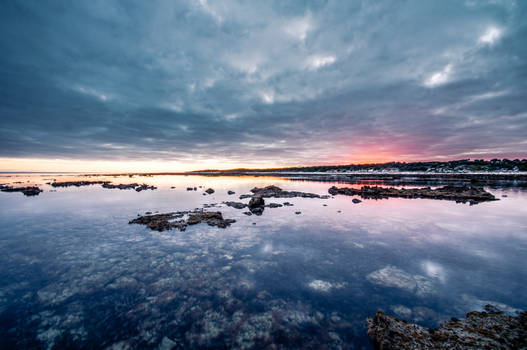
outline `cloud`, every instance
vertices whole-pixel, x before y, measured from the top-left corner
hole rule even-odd
[[[448,159],[474,154],[483,157],[525,155],[527,127],[527,50],[525,46],[527,5],[522,2],[478,2],[472,5],[458,2],[387,1],[380,3],[342,1],[303,2],[183,1],[162,0],[155,2],[78,2],[65,7],[59,2],[2,2],[0,8],[0,158],[121,159],[155,159],[178,162],[221,158],[224,163],[268,165],[346,162],[389,159]]]
[[[336,57],[331,55],[314,55],[309,57],[306,61],[306,67],[310,70],[316,70],[322,67],[331,65],[336,62]]]
[[[451,77],[452,69],[452,64],[448,64],[440,71],[436,72],[431,75],[424,81],[424,85],[427,87],[432,88],[442,85],[448,82]]]
[[[502,30],[496,27],[492,26],[487,29],[483,35],[479,37],[479,43],[484,44],[491,46],[502,36]]]

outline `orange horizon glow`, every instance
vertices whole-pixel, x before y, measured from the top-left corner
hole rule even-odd
[[[318,166],[361,164],[381,164],[395,161],[404,162],[433,161],[442,161],[455,160],[436,157],[427,160],[407,159],[398,159],[382,155],[361,156],[351,157],[347,160],[343,157],[329,161],[314,163],[305,163],[258,161],[247,163],[236,162],[223,159],[212,159],[180,162],[159,160],[145,161],[133,161],[123,160],[119,161],[99,160],[42,159],[26,158],[0,158],[0,171],[5,172],[66,172],[89,173],[146,173],[181,172],[207,170],[260,169],[269,169]],[[467,158],[454,158],[458,160]]]

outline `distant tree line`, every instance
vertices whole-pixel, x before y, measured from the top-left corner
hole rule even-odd
[[[479,172],[519,171],[527,171],[527,159],[520,160],[498,159],[487,160],[479,159],[474,160],[466,159],[458,160],[440,162],[395,162],[362,164],[336,165],[327,165],[298,167],[276,168],[254,169],[237,169],[227,170],[223,172],[263,172],[267,171],[272,172],[288,171],[303,172],[319,172],[342,171],[389,171],[412,172],[456,171]]]

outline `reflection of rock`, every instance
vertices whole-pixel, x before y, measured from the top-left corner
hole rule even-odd
[[[216,226],[222,228],[224,228],[237,221],[230,219],[224,219],[221,212],[205,212],[200,210],[192,212],[176,212],[170,213],[141,216],[130,221],[129,224],[142,224],[148,226],[151,230],[163,231],[175,228],[179,229],[180,231],[184,231],[188,225],[192,225],[204,222],[211,226]],[[183,218],[188,215],[187,219]]]
[[[264,210],[265,202],[263,198],[260,196],[256,195],[254,196],[253,196],[249,202],[248,206],[250,211],[254,214],[256,215],[260,215],[262,214]]]
[[[334,185],[327,191],[332,195],[342,194],[352,196],[357,195],[367,199],[379,199],[392,197],[409,198],[425,198],[434,199],[453,200],[457,202],[475,204],[481,202],[498,200],[495,196],[485,190],[481,187],[471,186],[455,186],[450,185],[432,189],[431,187],[417,188],[403,188],[399,189],[391,187],[364,186],[360,189],[348,188],[338,188]]]
[[[21,192],[26,196],[35,196],[40,194],[43,190],[36,186],[18,187],[14,187],[6,185],[0,185],[0,191],[5,192]]]
[[[376,349],[463,349],[518,349],[527,347],[527,313],[523,313],[516,317],[504,315],[492,306],[486,306],[486,312],[471,312],[466,314],[466,319],[453,319],[440,325],[437,329],[430,329],[389,316],[379,310],[373,318],[367,318],[368,333]]]
[[[372,283],[386,287],[392,287],[401,289],[411,293],[414,293],[418,296],[423,297],[434,293],[434,282],[424,276],[418,275],[411,275],[404,271],[394,266],[386,266],[386,267],[368,274],[366,278]]]

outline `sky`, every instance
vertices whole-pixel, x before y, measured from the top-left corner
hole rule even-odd
[[[258,167],[398,161],[509,158],[527,158],[527,2],[498,0],[412,1],[235,1],[231,0],[75,1],[2,1],[0,3],[0,171],[174,171],[213,168]]]

